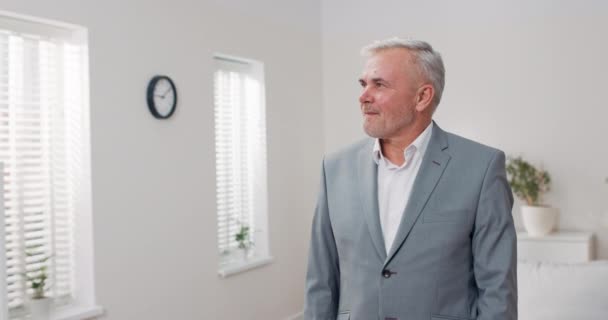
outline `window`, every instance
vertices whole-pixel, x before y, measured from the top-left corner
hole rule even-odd
[[[267,223],[267,201],[266,136],[264,86],[262,64],[258,62],[230,57],[221,55],[215,57],[214,90],[215,138],[216,160],[216,185],[218,233],[218,248],[220,256],[220,275],[224,276],[266,263],[270,260],[268,246]],[[237,235],[244,230],[249,231],[241,235],[242,241],[237,241]]]
[[[89,125],[88,88],[88,55],[86,41],[86,30],[80,27],[0,12],[0,161],[3,165],[4,236],[2,242],[6,266],[5,285],[0,288],[0,294],[11,318],[25,315],[26,303],[32,292],[23,274],[34,276],[45,265],[48,275],[46,295],[52,298],[59,311],[70,306],[93,306],[93,293],[91,229]]]

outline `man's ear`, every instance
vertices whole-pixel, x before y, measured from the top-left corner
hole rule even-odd
[[[416,109],[418,112],[422,112],[430,108],[431,108],[432,101],[435,93],[433,86],[429,84],[423,84],[418,90],[416,94]]]

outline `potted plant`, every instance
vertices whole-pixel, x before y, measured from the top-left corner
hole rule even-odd
[[[249,227],[245,225],[241,225],[239,232],[235,235],[235,239],[238,243],[238,247],[241,251],[242,250],[244,260],[245,258],[246,260],[249,256],[250,250],[253,245],[254,245],[253,241],[251,241],[250,236],[250,229]]]
[[[52,299],[45,295],[45,291],[48,287],[48,283],[47,266],[43,264],[50,258],[50,256],[46,256],[35,262],[43,265],[35,269],[24,273],[23,274],[33,291],[33,293],[29,302],[29,307],[32,320],[46,320],[50,319],[50,315],[52,303]],[[26,256],[34,256],[36,255],[26,251]]]
[[[543,194],[549,191],[551,180],[550,175],[546,171],[538,169],[520,157],[508,159],[506,169],[509,183],[515,195],[527,204],[521,206],[521,212],[524,227],[530,236],[543,236],[550,233],[555,228],[558,214],[557,209],[543,204],[542,199]]]

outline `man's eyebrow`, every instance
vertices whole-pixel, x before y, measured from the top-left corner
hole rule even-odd
[[[374,83],[380,82],[384,83],[388,83],[385,79],[378,77],[377,78],[373,78],[369,80]],[[367,80],[362,79],[364,78],[359,78],[358,82],[362,84],[367,82],[365,81]]]

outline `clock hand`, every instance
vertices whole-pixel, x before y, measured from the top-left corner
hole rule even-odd
[[[163,100],[168,92],[169,94],[169,91],[172,89],[170,88],[168,88],[162,95]]]

